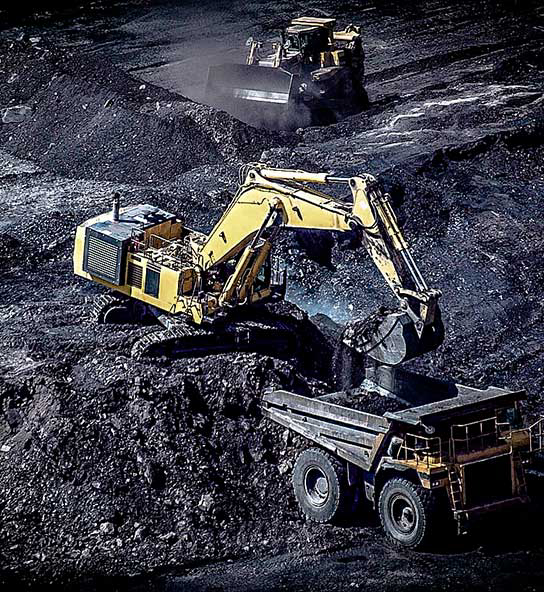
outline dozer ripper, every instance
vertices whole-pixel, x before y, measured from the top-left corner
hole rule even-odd
[[[309,229],[353,233],[363,245],[398,301],[398,308],[375,315],[367,322],[357,322],[345,332],[344,340],[348,345],[382,363],[395,365],[436,348],[443,341],[443,327],[438,306],[439,291],[428,288],[413,258],[399,227],[388,195],[382,192],[376,180],[367,174],[348,177],[294,170],[273,168],[258,163],[243,166],[240,171],[240,185],[230,204],[209,234],[190,229],[175,215],[151,205],[139,205],[120,208],[118,195],[114,200],[113,211],[95,217],[77,227],[73,267],[76,274],[110,288],[114,292],[99,297],[95,304],[95,318],[108,323],[129,310],[129,316],[157,319],[164,329],[144,336],[134,344],[133,355],[139,356],[165,350],[177,354],[209,353],[214,350],[265,348],[274,342],[288,340],[289,327],[260,315],[259,304],[284,299],[287,273],[272,266],[271,253],[280,229]],[[309,184],[346,186],[350,191],[350,201],[342,201],[313,188]]]
[[[316,124],[328,124],[364,108],[367,103],[367,96],[363,86],[364,68],[364,55],[359,26],[350,25],[341,31],[334,31],[336,19],[307,17],[300,17],[292,20],[285,30],[281,31],[280,40],[270,45],[250,38],[247,43],[249,47],[246,64],[223,64],[209,67],[206,95],[208,102],[253,125],[275,128],[293,128]]]

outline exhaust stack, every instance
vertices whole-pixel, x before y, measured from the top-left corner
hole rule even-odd
[[[112,218],[113,222],[119,222],[120,200],[120,195],[118,192],[114,192],[113,197],[112,214]]]

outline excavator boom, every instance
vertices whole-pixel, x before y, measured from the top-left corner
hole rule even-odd
[[[400,229],[388,195],[382,192],[376,180],[370,175],[347,177],[337,177],[321,173],[270,168],[260,164],[253,164],[243,168],[241,175],[242,183],[237,194],[202,246],[199,262],[203,269],[209,269],[245,250],[240,260],[249,260],[249,254],[255,250],[256,237],[261,237],[268,227],[278,223],[287,228],[356,232],[371,258],[398,300],[398,308],[388,313],[375,315],[369,320],[349,324],[344,335],[345,343],[383,363],[395,365],[436,348],[443,341],[443,328],[437,303],[440,291],[429,289],[412,256],[407,243]],[[343,184],[351,188],[352,204],[340,201],[309,187],[305,183],[325,185]],[[229,291],[221,300],[225,303],[235,292],[230,284]]]

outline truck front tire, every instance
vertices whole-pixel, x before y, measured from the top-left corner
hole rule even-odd
[[[389,541],[398,547],[415,549],[423,546],[428,543],[433,533],[433,529],[437,520],[439,511],[436,498],[433,492],[421,486],[401,477],[394,477],[387,481],[380,492],[379,501],[379,513],[381,522]]]
[[[351,490],[348,484],[346,467],[337,459],[331,455],[317,448],[309,448],[299,454],[294,467],[292,481],[295,494],[301,509],[308,519],[320,523],[330,522],[339,517],[349,505]]]

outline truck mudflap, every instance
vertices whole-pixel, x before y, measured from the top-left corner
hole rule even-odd
[[[263,394],[263,412],[265,416],[290,429],[359,467],[366,470],[370,467],[376,451],[389,427],[389,422],[385,418],[324,401],[295,394],[281,390],[271,390]]]
[[[247,108],[249,104],[259,108],[266,104],[276,106],[280,108],[287,108],[292,99],[293,75],[280,68],[270,68],[240,64],[224,64],[209,67],[206,91],[206,97],[213,104],[221,107],[228,111]]]

